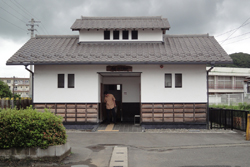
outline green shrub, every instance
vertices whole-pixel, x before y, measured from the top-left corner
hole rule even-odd
[[[35,147],[46,148],[52,145],[60,145],[66,143],[67,135],[66,137],[66,132],[65,128],[62,123],[62,117],[57,116],[50,112],[45,109],[45,112],[39,112],[35,110],[30,107],[30,108],[18,110],[16,109],[5,109],[0,112],[0,148],[27,147]]]
[[[214,105],[209,105],[210,108],[219,108],[228,109],[239,110],[250,111],[250,104],[244,103],[240,103],[237,105],[228,105],[230,106],[226,105],[218,105],[212,104]]]

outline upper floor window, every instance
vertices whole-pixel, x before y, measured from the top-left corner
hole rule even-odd
[[[58,74],[58,88],[64,88],[64,74]]]
[[[130,39],[128,38],[129,36],[129,31],[125,30],[122,32],[122,35],[123,39]]]
[[[172,74],[165,74],[165,88],[171,88],[172,86]]]
[[[181,88],[182,86],[182,74],[175,74],[175,88]]]
[[[248,81],[247,86],[247,93],[250,93],[250,83]]]
[[[110,31],[104,31],[104,40],[109,40],[110,38]]]
[[[221,89],[232,89],[232,77],[228,76],[218,76],[218,88]]]
[[[235,80],[235,88],[238,89],[243,89],[244,81],[245,77],[236,77]]]
[[[11,83],[11,80],[7,80],[7,83]]]
[[[214,80],[214,76],[209,76],[208,79],[208,84],[210,89],[214,89],[215,87]]]
[[[132,32],[132,39],[138,39],[138,31],[134,30]]]
[[[115,40],[119,40],[119,31],[115,30],[114,32],[113,30],[113,39]]]

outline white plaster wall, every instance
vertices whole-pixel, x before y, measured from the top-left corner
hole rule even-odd
[[[122,101],[125,102],[140,102],[140,77],[103,77],[103,84],[122,84]]]
[[[95,103],[100,101],[100,91],[99,93],[100,81],[99,74],[97,74],[97,71],[100,71],[106,68],[106,66],[76,65],[36,65],[34,79],[34,102],[37,103],[42,102],[40,103],[49,102],[62,102],[60,103],[69,102],[87,102],[91,103],[91,102]],[[57,88],[57,74],[65,74],[65,88]],[[75,74],[75,88],[67,88],[67,74]]]
[[[129,39],[127,40],[122,39],[122,30],[120,30],[120,33],[119,40],[113,40],[113,30],[110,30],[110,40],[104,40],[104,30],[83,30],[79,31],[79,41],[82,42],[90,42],[103,41],[107,42],[114,41],[118,42],[131,41],[162,41],[163,39],[163,37],[162,30],[158,29],[153,29],[155,30],[150,29],[146,29],[144,30],[138,30],[138,39],[136,40],[132,40],[131,34],[131,30],[129,30]]]
[[[96,72],[106,72],[106,65],[36,65],[34,79],[34,103],[59,102],[64,103],[68,102],[79,103],[83,102],[86,103],[95,103],[100,102],[100,83],[116,83],[123,84],[123,92],[127,90],[127,96],[123,96],[123,102],[138,102],[138,95],[140,90],[138,88],[140,81],[141,83],[141,98],[139,95],[139,98],[142,103],[153,102],[162,102],[167,103],[176,102],[174,103],[200,102],[204,103],[207,102],[206,90],[206,70],[205,65],[166,65],[162,68],[158,65],[133,65],[133,72],[141,72],[141,78],[135,78],[131,77],[127,78],[119,77],[121,78],[113,78],[111,82],[108,78],[102,77]],[[182,88],[174,88],[175,73],[182,73]],[[57,88],[57,74],[65,74],[65,88]],[[67,88],[67,74],[75,74],[75,88]],[[165,73],[172,73],[172,88],[165,88]]]
[[[159,67],[159,65],[150,65],[146,66],[140,65],[142,66],[136,66],[132,69],[135,71],[142,71],[141,78],[141,103],[154,102],[160,102],[169,103],[173,102],[177,103],[188,102],[192,103],[193,102],[207,102],[207,97],[206,92],[207,94],[206,83],[206,65],[166,65],[162,68]],[[165,73],[172,73],[172,88],[165,88]],[[175,88],[175,73],[182,73],[182,88]]]

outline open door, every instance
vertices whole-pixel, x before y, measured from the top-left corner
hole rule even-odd
[[[102,86],[103,88],[101,92],[102,92],[101,98],[102,100],[102,106],[100,116],[102,117],[100,117],[103,123],[106,119],[106,107],[104,102],[103,104],[104,98],[104,91],[108,91],[109,94],[113,94],[116,100],[117,111],[116,116],[116,120],[117,118],[116,122],[121,122],[123,120],[122,113],[122,85],[120,84],[105,84]]]

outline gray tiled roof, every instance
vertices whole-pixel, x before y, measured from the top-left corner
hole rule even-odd
[[[154,17],[82,17],[82,19],[77,19],[71,27],[72,30],[91,29],[161,29],[168,30],[170,27],[169,23],[167,19],[160,16],[156,16]]]
[[[157,64],[180,63],[209,63],[213,62],[218,63],[231,63],[232,60],[215,39],[214,37],[206,35],[164,35],[164,42],[152,43],[132,42],[124,42],[120,43],[116,42],[82,43],[79,43],[79,36],[38,36],[31,39],[21,48],[7,61],[7,65],[16,64],[24,64],[28,62],[28,64]]]

